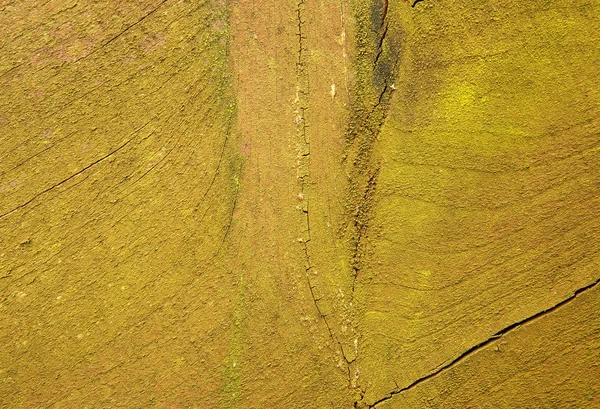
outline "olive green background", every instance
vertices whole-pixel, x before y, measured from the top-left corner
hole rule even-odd
[[[403,0],[214,0],[110,1],[29,0],[0,2],[0,408],[595,408],[600,404],[600,6],[596,0],[490,1],[426,0],[413,3]]]

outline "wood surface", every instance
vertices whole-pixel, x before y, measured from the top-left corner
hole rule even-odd
[[[176,0],[124,1],[27,0],[0,2],[0,408],[279,408],[600,408],[600,3],[594,0],[493,1],[425,0]]]

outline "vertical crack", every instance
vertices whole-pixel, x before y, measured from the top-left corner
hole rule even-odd
[[[309,108],[307,100],[310,92],[309,83],[309,77],[306,69],[304,41],[306,37],[304,31],[303,9],[307,0],[302,0],[296,4],[298,45],[296,63],[296,96],[294,102],[295,108],[294,112],[297,136],[296,141],[297,156],[296,157],[297,175],[300,191],[297,198],[301,203],[297,208],[302,211],[305,222],[306,229],[304,234],[307,236],[299,239],[302,245],[305,258],[305,278],[316,311],[327,329],[330,338],[334,344],[334,348],[338,348],[346,366],[346,374],[348,378],[348,388],[355,388],[352,376],[352,365],[356,359],[349,360],[329,321],[328,316],[323,310],[320,304],[321,299],[315,291],[316,286],[311,279],[311,275],[318,273],[311,260],[309,245],[311,238],[310,215],[310,202],[307,191],[310,175],[310,138],[307,131],[309,127],[306,120],[306,114]]]
[[[394,81],[400,57],[398,33],[390,25],[390,13],[388,0],[374,0],[366,9],[357,8],[356,13],[358,58],[356,64],[357,78],[354,87],[355,99],[352,103],[350,123],[346,132],[346,149],[342,161],[346,163],[349,185],[346,208],[351,223],[345,229],[351,248],[350,261],[353,275],[351,288],[354,301],[357,280],[363,267],[362,260],[366,251],[365,242],[378,179],[380,172],[380,163],[373,155],[373,149],[387,117],[392,95],[395,89]]]
[[[353,251],[352,266],[354,273],[354,277],[352,283],[352,296],[354,296],[356,282],[360,273],[361,264],[360,261],[362,254],[362,249],[361,242],[366,233],[368,226],[369,218],[378,179],[381,167],[377,167],[372,173],[368,179],[367,184],[360,202],[356,207],[356,211],[353,220],[354,229],[356,233],[356,238]]]

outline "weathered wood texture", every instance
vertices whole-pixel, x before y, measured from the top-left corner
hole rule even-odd
[[[245,0],[85,2],[27,0],[0,4],[0,408],[459,408],[591,408],[600,406],[600,4],[593,0],[498,1],[310,0]]]

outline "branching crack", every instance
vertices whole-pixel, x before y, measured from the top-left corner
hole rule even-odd
[[[491,336],[487,339],[473,346],[452,360],[443,365],[434,371],[422,377],[417,379],[408,385],[404,387],[396,389],[384,397],[376,401],[367,407],[373,408],[386,401],[390,400],[395,396],[411,389],[428,380],[437,376],[451,368],[488,345],[498,340],[511,331],[555,311],[571,302],[581,294],[597,286],[600,282],[600,277],[591,283],[574,291],[571,295],[560,302],[552,306],[512,324],[502,329]]]

